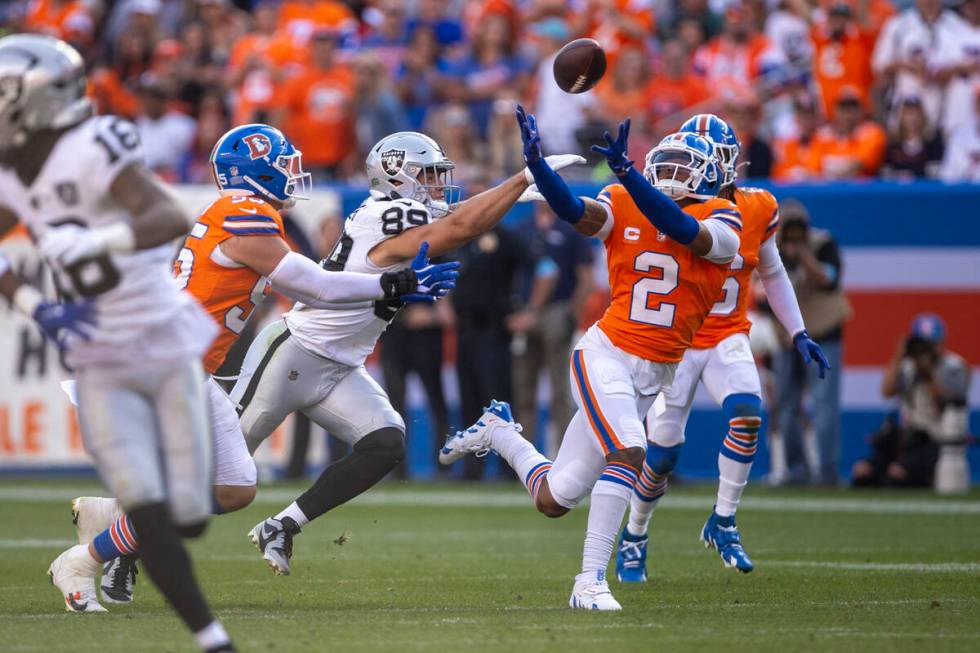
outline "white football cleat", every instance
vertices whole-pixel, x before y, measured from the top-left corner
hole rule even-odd
[[[59,589],[64,601],[66,611],[79,613],[86,612],[108,612],[98,601],[95,586],[95,577],[100,565],[89,554],[87,544],[79,544],[71,547],[58,556],[50,565],[48,571],[52,584]]]
[[[116,499],[112,498],[92,497],[78,497],[72,500],[72,515],[79,544],[88,544],[100,533],[111,525],[123,513]]]
[[[610,611],[618,611],[623,609],[613,596],[606,581],[604,569],[594,572],[587,572],[577,575],[569,603],[570,607],[578,609]]]
[[[470,453],[474,453],[478,457],[485,456],[491,449],[491,434],[495,428],[505,427],[522,431],[522,426],[514,421],[509,403],[491,400],[491,404],[476,423],[467,429],[447,438],[446,443],[439,453],[439,462],[443,465],[450,465]]]

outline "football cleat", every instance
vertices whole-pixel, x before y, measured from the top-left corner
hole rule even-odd
[[[620,537],[616,561],[616,570],[618,581],[625,583],[641,583],[647,581],[646,566],[648,539],[647,535],[635,536],[629,533],[625,526]]]
[[[734,515],[727,517],[721,517],[713,511],[701,530],[700,537],[706,548],[713,548],[717,550],[725,566],[736,569],[744,573],[749,573],[754,569],[754,565],[741,543]]]
[[[79,613],[86,612],[108,612],[98,601],[95,588],[95,572],[89,569],[98,570],[98,564],[88,553],[88,545],[79,544],[71,547],[58,556],[51,564],[47,572],[53,585],[59,589],[64,601],[66,611]]]
[[[604,569],[594,572],[585,572],[577,575],[571,596],[569,600],[569,606],[576,609],[608,611],[618,611],[623,608],[613,596],[606,581]]]
[[[514,421],[509,403],[492,400],[490,406],[484,409],[484,413],[474,425],[447,438],[446,443],[439,453],[439,462],[443,465],[449,465],[473,452],[477,457],[484,457],[491,449],[491,436],[493,429],[505,424],[521,432],[522,426]]]
[[[104,602],[109,603],[129,603],[133,601],[134,595],[134,588],[136,581],[138,555],[123,555],[104,564],[103,573],[100,584],[101,595]]]
[[[89,497],[78,497],[72,500],[72,515],[79,544],[88,544],[100,533],[107,528],[118,518],[123,514],[115,498]]]
[[[290,560],[292,555],[293,537],[302,531],[291,517],[284,517],[280,520],[269,518],[258,524],[249,532],[249,537],[253,544],[257,547],[276,575],[284,576],[290,574]]]

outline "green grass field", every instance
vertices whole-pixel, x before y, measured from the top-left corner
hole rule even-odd
[[[678,487],[663,504],[653,523],[651,581],[641,586],[611,585],[624,610],[612,615],[567,609],[572,578],[578,569],[586,512],[582,507],[561,520],[549,520],[533,512],[523,491],[507,486],[403,485],[388,483],[306,528],[296,541],[292,577],[275,578],[244,535],[249,528],[295,494],[296,486],[263,487],[255,504],[244,511],[215,519],[205,539],[192,546],[197,572],[214,607],[243,652],[478,651],[560,652],[713,650],[762,651],[867,651],[980,650],[980,493],[961,499],[938,499],[927,493],[857,493],[849,491],[776,491],[750,487],[738,517],[743,538],[758,568],[747,576],[723,568],[717,556],[699,545],[696,535],[712,503],[711,488]],[[0,480],[0,651],[136,652],[193,651],[192,641],[143,575],[137,586],[137,601],[132,606],[111,606],[109,615],[69,615],[45,575],[48,563],[73,540],[69,501],[75,495],[95,492],[93,482],[24,478]]]

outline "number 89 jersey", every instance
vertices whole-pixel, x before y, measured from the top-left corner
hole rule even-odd
[[[720,293],[729,266],[711,262],[658,231],[642,213],[621,184],[606,186],[597,199],[611,211],[612,225],[605,239],[612,302],[597,324],[614,345],[626,352],[647,360],[666,363],[679,362]],[[687,206],[682,209],[697,220],[719,219],[738,231],[741,226],[741,218],[734,204],[724,199],[715,198]]]
[[[397,301],[367,301],[343,304],[331,309],[317,309],[299,303],[283,317],[294,339],[310,352],[353,367],[363,364],[374,348],[378,339],[402,304]],[[393,200],[368,198],[346,219],[342,236],[331,253],[321,264],[328,270],[379,273],[408,268],[409,261],[385,267],[377,267],[367,257],[375,246],[412,228],[427,224],[433,219],[424,204],[408,199]]]
[[[220,250],[220,243],[234,237],[277,236],[284,237],[282,217],[270,204],[257,197],[240,195],[221,198],[214,202],[201,214],[184,243],[174,264],[174,275],[181,286],[194,296],[217,323],[221,330],[204,359],[205,369],[213,374],[223,362],[230,348],[242,331],[251,313],[269,291],[269,285],[266,279],[250,268],[231,260]]]

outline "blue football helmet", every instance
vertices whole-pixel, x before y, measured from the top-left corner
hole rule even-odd
[[[294,204],[296,199],[308,199],[312,184],[311,175],[302,170],[302,154],[284,135],[280,130],[266,124],[247,124],[231,129],[220,138],[213,148],[210,159],[215,183],[223,194],[235,194],[245,191],[266,199],[272,199],[286,206]]]
[[[736,165],[740,151],[740,144],[734,131],[725,121],[713,114],[697,114],[684,122],[679,130],[680,132],[693,133],[706,138],[713,144],[723,173],[722,186],[728,186],[735,181],[737,174]]]
[[[713,145],[708,139],[692,133],[679,132],[667,136],[646,155],[644,175],[654,186],[674,200],[689,198],[705,200],[715,197],[721,188],[723,175]]]

